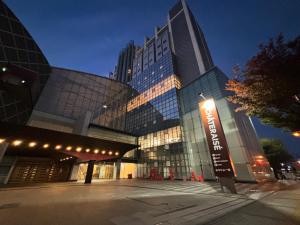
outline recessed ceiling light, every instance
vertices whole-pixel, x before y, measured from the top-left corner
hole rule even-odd
[[[31,147],[31,148],[36,146],[38,144],[35,142],[31,142],[27,145],[30,147]]]
[[[44,143],[43,148],[48,148],[49,146],[49,144],[45,144]]]
[[[17,146],[21,145],[22,143],[22,141],[20,140],[17,140],[13,141],[12,145]]]

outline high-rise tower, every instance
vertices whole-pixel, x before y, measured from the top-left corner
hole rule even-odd
[[[196,21],[191,11],[187,5],[185,0],[181,0],[169,11],[168,18],[168,24],[171,40],[172,38],[172,49],[176,57],[176,63],[177,73],[181,78],[183,86],[194,80],[209,69],[213,67],[213,62],[203,33],[200,27]]]
[[[128,102],[126,120],[126,130],[138,134],[141,155],[138,166],[138,177],[148,177],[156,173],[165,178],[172,175],[179,179],[190,176],[194,173],[202,175],[207,179],[214,179],[212,164],[208,151],[206,137],[202,130],[203,126],[198,109],[198,93],[201,92],[215,100],[219,111],[235,168],[237,168],[237,179],[251,181],[255,179],[250,165],[256,165],[254,160],[256,156],[262,157],[260,148],[248,118],[244,115],[236,114],[231,105],[225,100],[228,93],[224,91],[227,78],[219,69],[214,66],[204,35],[191,11],[184,0],[180,0],[169,12],[167,22],[164,26],[155,28],[153,37],[145,39],[143,47],[136,51],[133,62],[132,79],[128,84],[135,90]],[[259,169],[268,171],[268,167]],[[243,140],[238,142],[234,140]],[[250,143],[247,138],[251,139]]]
[[[135,53],[135,50],[136,48],[133,41],[130,41],[124,49],[120,52],[116,69],[115,79],[123,83],[127,83],[127,82],[131,81],[132,77],[132,71],[133,61]]]

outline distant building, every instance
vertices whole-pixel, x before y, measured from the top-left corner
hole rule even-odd
[[[133,41],[131,41],[127,44],[126,48],[122,49],[120,53],[119,54],[118,63],[117,63],[115,72],[115,76],[114,76],[116,80],[121,82],[124,83],[130,82],[132,78],[133,59],[134,59],[136,48]]]

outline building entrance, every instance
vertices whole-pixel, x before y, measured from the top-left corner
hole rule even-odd
[[[108,163],[106,162],[102,163],[95,163],[93,173],[93,177],[92,175],[93,180],[106,179],[113,179],[118,177],[122,179],[127,179],[128,177],[135,178],[137,177],[137,164],[133,163],[121,163],[120,172],[119,177],[116,173],[114,177],[114,175],[117,171],[117,167],[114,163],[110,162]],[[80,163],[79,168],[77,176],[77,180],[80,181],[84,181],[86,176],[87,171],[88,163]]]
[[[113,163],[99,163],[94,165],[93,176],[93,180],[102,179],[113,179],[114,170],[114,166]],[[86,179],[85,178],[87,171],[88,163],[81,163],[79,166],[78,174],[77,177],[78,181],[82,181]]]

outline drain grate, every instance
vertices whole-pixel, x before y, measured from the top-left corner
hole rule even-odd
[[[0,210],[3,209],[17,208],[20,204],[21,203],[8,203],[10,204],[6,204],[0,205]]]

